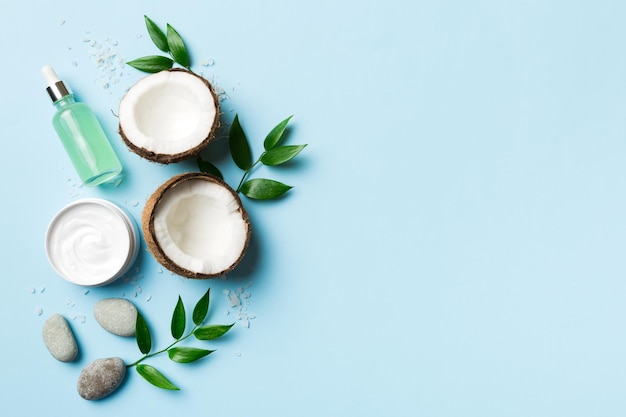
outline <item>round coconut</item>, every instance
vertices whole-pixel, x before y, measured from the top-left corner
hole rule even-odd
[[[242,259],[248,246],[251,233],[249,218],[237,193],[221,179],[205,173],[184,173],[173,177],[158,188],[147,201],[142,214],[142,228],[148,248],[159,263],[169,270],[184,277],[199,279],[214,278],[232,271]]]
[[[195,156],[214,139],[219,125],[219,101],[212,85],[204,78],[186,69],[174,68],[144,77],[129,89],[120,102],[118,114],[119,120],[119,132],[123,140],[130,150],[144,158],[156,162],[166,164],[177,162]]]

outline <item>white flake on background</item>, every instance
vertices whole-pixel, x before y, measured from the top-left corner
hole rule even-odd
[[[231,307],[236,307],[241,305],[241,303],[237,293],[229,291],[226,295],[227,298]]]
[[[72,321],[76,321],[82,324],[84,324],[86,321],[86,316],[83,314],[73,314],[75,315],[71,315],[70,318]]]
[[[252,283],[251,281],[244,286],[239,286],[236,290],[224,289],[223,292],[229,304],[231,310],[236,310],[237,314],[237,320],[240,321],[244,328],[250,328],[250,320],[256,319],[256,316],[252,314],[248,314],[248,305],[250,305],[250,300],[252,293],[247,289],[251,287]],[[225,315],[230,315],[232,311],[227,310]],[[241,303],[245,299],[245,305]]]
[[[35,286],[28,288],[28,293],[32,295],[35,295],[39,293],[43,293],[45,291],[45,287],[41,287],[37,290]],[[43,308],[38,306],[39,307],[36,307],[34,311],[37,316],[42,316],[44,312]]]
[[[83,42],[89,45],[88,57],[95,63],[98,74],[94,82],[102,88],[108,90],[111,86],[119,83],[124,74],[125,64],[125,59],[119,53],[116,48],[118,45],[118,41],[109,37],[101,42],[86,36],[82,38]]]
[[[71,198],[80,196],[80,191],[82,191],[83,185],[77,178],[72,177],[68,177],[67,180],[68,185],[69,184],[70,188],[68,192],[68,194]]]
[[[135,298],[139,296],[138,295],[142,293],[142,288],[139,286],[137,286],[134,291],[133,295]]]

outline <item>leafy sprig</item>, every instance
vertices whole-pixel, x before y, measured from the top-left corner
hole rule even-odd
[[[193,335],[198,340],[207,341],[219,338],[228,332],[232,327],[234,323],[229,325],[203,325],[208,313],[210,300],[210,288],[197,302],[192,313],[193,328],[189,332],[185,333],[187,322],[186,310],[180,295],[172,315],[170,330],[174,341],[164,349],[152,352],[152,339],[150,329],[144,317],[138,312],[136,322],[136,339],[138,347],[143,356],[134,362],[127,365],[127,368],[134,367],[139,375],[156,387],[168,390],[180,390],[177,386],[173,383],[160,371],[154,367],[143,362],[150,358],[165,352],[173,362],[184,363],[194,362],[205,357],[214,352],[213,350],[182,346],[175,346]]]
[[[152,20],[148,16],[144,16],[145,21],[148,33],[152,41],[157,48],[170,56],[154,55],[148,55],[125,63],[141,71],[149,73],[154,73],[173,68],[174,62],[189,70],[191,65],[191,61],[186,47],[182,38],[176,30],[168,22],[165,32]]]
[[[236,114],[228,133],[230,154],[234,162],[244,172],[236,190],[237,192],[256,200],[271,200],[282,196],[293,187],[275,180],[264,178],[247,179],[252,171],[260,164],[272,167],[282,165],[296,157],[307,145],[281,145],[287,125],[293,116],[288,117],[279,123],[269,132],[264,141],[264,150],[258,159],[254,160],[248,140]],[[141,71],[153,73],[169,69],[176,63],[192,72],[190,58],[182,38],[179,33],[168,23],[165,32],[152,20],[148,16],[144,16],[146,27],[152,41],[157,48],[170,56],[152,55],[146,56],[127,62],[127,64]],[[199,155],[196,159],[199,171],[213,175],[223,180],[223,175],[217,166]]]
[[[244,172],[236,190],[251,199],[268,200],[280,197],[293,187],[278,181],[264,178],[247,179],[255,167],[261,164],[274,167],[284,164],[296,157],[307,145],[281,145],[288,124],[293,116],[288,117],[279,123],[269,132],[264,141],[264,150],[254,162],[248,139],[237,115],[236,114],[229,131],[229,148],[234,163]],[[201,171],[224,178],[218,168],[201,156],[198,156],[198,166]]]

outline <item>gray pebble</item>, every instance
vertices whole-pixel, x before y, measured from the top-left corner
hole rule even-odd
[[[107,396],[113,392],[120,386],[126,375],[126,367],[122,359],[118,357],[98,359],[88,364],[82,371],[78,379],[77,390],[79,394],[83,399],[90,400],[97,400]]]
[[[70,362],[74,360],[78,353],[78,347],[72,331],[66,319],[61,314],[54,314],[45,321],[42,332],[43,341],[46,347],[54,358],[63,362]]]
[[[106,330],[118,336],[134,336],[136,323],[137,311],[136,307],[128,300],[121,298],[106,298],[97,302],[94,307],[94,316],[97,322]]]

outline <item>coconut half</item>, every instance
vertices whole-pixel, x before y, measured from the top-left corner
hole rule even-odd
[[[142,227],[148,248],[158,261],[169,270],[185,277],[202,279],[216,277],[231,271],[242,259],[249,243],[251,230],[248,216],[236,192],[223,181],[208,174],[200,173],[186,173],[177,175],[165,183],[154,192],[147,202],[142,215]]]
[[[219,108],[218,99],[211,84],[205,79],[187,70],[176,68],[147,76],[132,86],[121,100],[119,108],[119,132],[123,140],[132,151],[149,160],[165,164],[180,161],[196,155],[214,139],[219,123]]]

